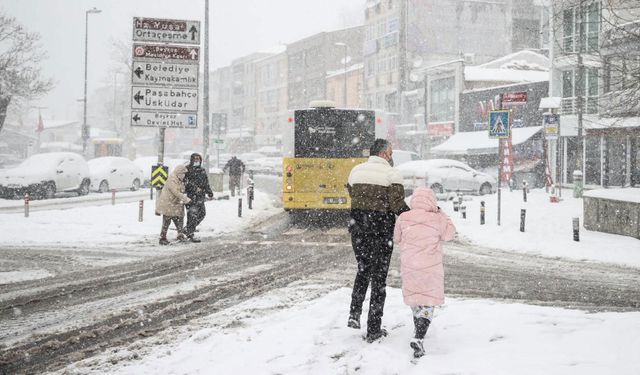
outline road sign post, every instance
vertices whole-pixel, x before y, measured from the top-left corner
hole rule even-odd
[[[166,128],[197,128],[199,95],[200,25],[200,21],[134,17],[132,32],[133,48],[132,52],[131,101],[131,126],[154,127],[159,128],[158,165],[163,165],[165,133]]]

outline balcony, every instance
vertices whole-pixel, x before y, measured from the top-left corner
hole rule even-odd
[[[569,97],[567,98],[562,98],[561,107],[561,114],[566,115],[573,115],[577,114],[578,106],[578,97]],[[583,112],[585,114],[597,114],[598,112],[599,96],[590,96],[585,98],[582,100],[586,99],[586,105]]]

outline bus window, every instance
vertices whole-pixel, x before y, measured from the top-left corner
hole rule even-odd
[[[304,158],[351,158],[356,157],[360,158],[368,156],[367,152],[374,139],[375,117],[373,111],[360,111],[333,109],[315,109],[313,110],[300,110],[295,112],[295,157]]]

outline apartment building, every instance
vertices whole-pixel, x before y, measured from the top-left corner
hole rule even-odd
[[[256,62],[256,93],[257,97],[256,112],[256,117],[255,140],[256,147],[271,146],[279,147],[281,143],[282,126],[285,126],[288,106],[288,82],[287,78],[288,68],[288,58],[286,53],[286,49],[282,46],[274,55],[266,57]]]
[[[287,45],[288,67],[288,105],[290,109],[305,108],[312,100],[323,100],[327,98],[326,85],[327,72],[335,71],[343,68],[345,60],[344,53],[345,47],[347,51],[347,64],[356,64],[362,61],[362,49],[363,43],[362,26],[329,32],[322,32]]]
[[[562,170],[561,179],[563,183],[573,182],[573,171],[582,171],[586,185],[610,187],[640,186],[640,78],[640,3],[630,0],[608,1],[565,0],[553,3],[553,31],[553,63],[550,96],[561,98],[560,112],[561,116],[559,153],[553,155],[555,170]]]

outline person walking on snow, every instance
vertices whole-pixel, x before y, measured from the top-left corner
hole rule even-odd
[[[185,177],[185,185],[186,193],[191,202],[186,205],[187,213],[187,222],[185,234],[191,242],[201,242],[194,235],[196,228],[202,221],[206,215],[205,200],[205,194],[210,199],[214,196],[209,184],[207,172],[201,167],[202,159],[201,155],[197,153],[192,153]]]
[[[350,213],[351,219],[349,228],[353,249],[358,266],[353,289],[347,326],[359,330],[362,307],[369,284],[371,284],[370,305],[365,340],[372,342],[387,334],[381,325],[386,294],[386,280],[393,248],[393,233],[396,216],[409,209],[404,200],[404,189],[400,172],[392,167],[392,147],[385,139],[376,139],[370,149],[370,156],[367,162],[355,166],[350,173],[347,187],[352,200]]]
[[[159,243],[161,245],[168,245],[167,233],[170,223],[173,221],[178,233],[177,240],[184,241],[185,237],[183,231],[184,205],[190,203],[191,201],[184,192],[185,191],[184,180],[187,169],[184,165],[178,165],[169,175],[165,184],[159,196],[156,209],[157,213],[163,215],[163,219]]]
[[[400,249],[402,290],[404,302],[411,307],[415,329],[415,336],[410,342],[410,346],[414,351],[414,357],[418,358],[425,355],[423,341],[427,331],[433,319],[434,307],[444,303],[444,273],[442,249],[442,242],[453,240],[456,230],[450,218],[439,209],[434,192],[430,189],[425,187],[418,187],[413,194],[410,202],[411,210],[401,214],[395,224],[394,237],[394,242]]]
[[[243,162],[234,155],[230,160],[228,160],[223,169],[223,173],[229,170],[229,187],[232,196],[235,196],[236,189],[239,189],[241,177],[245,170],[245,166]]]

